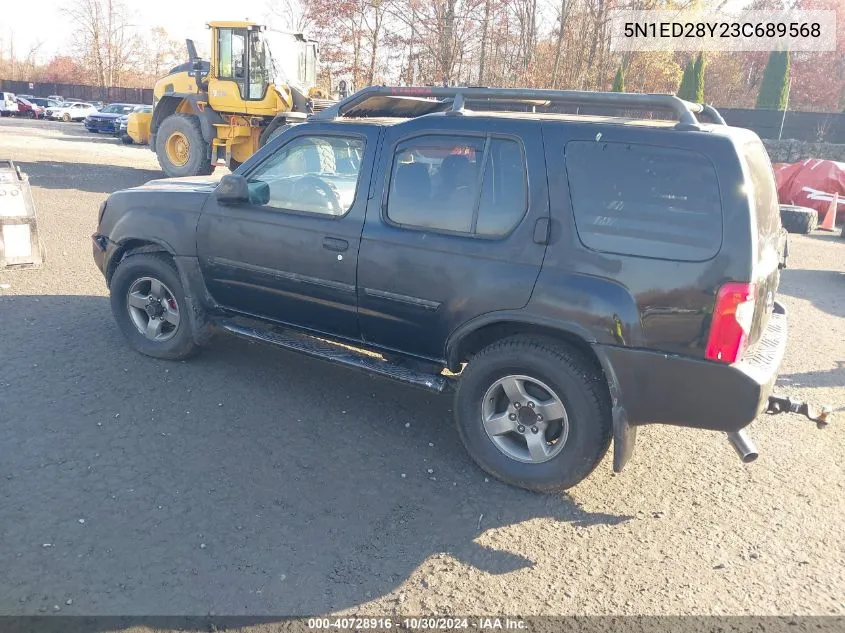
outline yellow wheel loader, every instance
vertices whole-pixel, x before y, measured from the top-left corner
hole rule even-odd
[[[163,171],[170,177],[208,175],[219,165],[227,165],[232,171],[287,126],[302,121],[312,112],[332,104],[316,86],[318,43],[299,34],[268,30],[260,25],[243,21],[215,21],[207,25],[211,32],[211,61],[200,60],[193,41],[187,40],[189,62],[175,68],[155,85],[152,118],[150,124],[150,147],[156,154]]]

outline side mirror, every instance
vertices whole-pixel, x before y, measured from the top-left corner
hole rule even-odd
[[[246,178],[240,175],[233,174],[229,174],[222,177],[215,190],[215,196],[218,202],[225,204],[250,203],[250,192],[248,183]]]
[[[270,189],[268,183],[261,181],[248,182],[249,196],[249,200],[250,204],[259,205],[265,205],[269,203],[270,199]]]

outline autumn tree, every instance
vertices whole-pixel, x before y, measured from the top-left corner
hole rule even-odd
[[[86,75],[84,68],[78,64],[75,59],[66,55],[53,57],[41,71],[36,78],[40,81],[54,83],[84,83]]]

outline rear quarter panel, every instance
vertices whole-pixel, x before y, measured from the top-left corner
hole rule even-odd
[[[730,139],[718,133],[569,122],[546,122],[543,127],[552,217],[552,236],[543,267],[528,309],[539,314],[561,315],[588,325],[596,342],[650,349],[699,357],[703,356],[709,325],[709,316],[718,286],[728,279],[743,280],[751,271],[751,239],[741,167]],[[580,239],[573,213],[564,155],[566,144],[572,140],[595,141],[599,131],[602,142],[650,145],[695,151],[710,158],[716,167],[722,207],[722,243],[718,253],[707,261],[679,261],[598,251],[587,248]],[[602,174],[596,173],[594,186],[602,188]]]

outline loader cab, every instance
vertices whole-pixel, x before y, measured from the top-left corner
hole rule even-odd
[[[271,54],[262,33],[262,28],[255,25],[230,24],[225,26],[212,26],[215,32],[214,43],[214,55],[216,71],[211,79],[209,87],[209,97],[213,107],[220,110],[243,111],[240,101],[260,101],[264,99],[273,76],[273,63]]]

